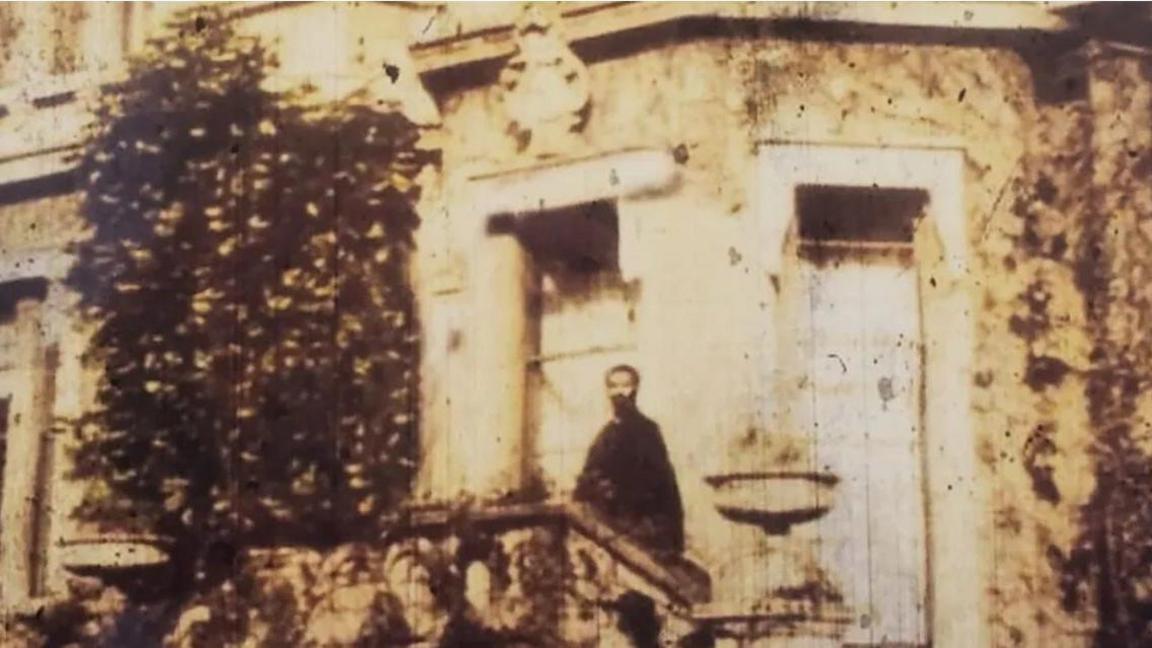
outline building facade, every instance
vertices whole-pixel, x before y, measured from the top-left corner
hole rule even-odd
[[[1151,14],[1143,7],[1119,14],[1091,5],[603,3],[557,5],[281,4],[229,6],[239,29],[274,42],[285,86],[311,82],[332,98],[367,86],[422,128],[442,159],[425,177],[415,268],[423,335],[421,463],[413,497],[427,512],[405,532],[414,547],[442,542],[437,505],[470,497],[511,552],[526,544],[594,565],[609,590],[584,602],[636,590],[655,602],[669,642],[708,636],[719,645],[1088,646],[1093,614],[1068,604],[1053,559],[1073,545],[1094,486],[1090,303],[1076,264],[1091,220],[1138,212],[1149,186],[1146,170],[1135,169],[1152,142]],[[75,416],[89,403],[96,370],[81,362],[86,336],[59,281],[70,264],[66,243],[84,235],[71,168],[91,117],[85,104],[174,9],[159,5],[1,5],[0,136],[0,414],[5,415],[0,596],[12,610],[63,594],[70,569],[119,558],[67,515],[75,501],[53,420]],[[661,425],[683,497],[687,548],[681,562],[660,562],[568,503],[588,446],[609,414],[602,384],[605,369],[623,362],[640,370],[640,407]],[[553,621],[573,645],[629,645],[610,605]],[[516,618],[480,568],[466,571],[485,615]],[[1030,325],[1039,300],[1052,327]]]

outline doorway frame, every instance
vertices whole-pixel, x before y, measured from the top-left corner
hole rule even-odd
[[[923,463],[926,497],[927,596],[929,632],[932,646],[988,645],[986,600],[987,566],[980,549],[987,535],[986,494],[978,481],[976,441],[971,408],[971,375],[974,332],[968,268],[968,248],[964,198],[964,153],[962,149],[851,146],[765,141],[757,147],[755,170],[749,186],[756,240],[761,241],[759,262],[778,293],[789,241],[796,226],[796,187],[810,184],[924,190],[928,195],[923,224],[933,245],[920,247],[914,260],[922,277],[920,294],[923,355]]]

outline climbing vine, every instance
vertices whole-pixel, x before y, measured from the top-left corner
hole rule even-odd
[[[69,278],[96,330],[89,359],[103,370],[95,411],[78,422],[77,473],[91,485],[78,515],[104,525],[158,533],[175,540],[177,562],[190,566],[214,554],[226,563],[239,547],[275,543],[325,545],[374,534],[379,518],[404,496],[414,466],[419,333],[407,268],[414,244],[416,175],[433,158],[418,146],[417,130],[400,114],[379,111],[367,97],[357,96],[318,109],[304,91],[285,94],[265,89],[275,61],[263,44],[235,33],[223,15],[208,8],[184,14],[132,61],[127,79],[104,94],[97,109],[97,127],[82,157],[83,213],[91,232],[75,249],[78,261]]]

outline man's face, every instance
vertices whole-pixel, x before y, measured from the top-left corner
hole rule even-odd
[[[638,389],[637,380],[627,371],[615,371],[608,375],[606,383],[608,396],[611,402],[614,412],[618,414],[634,410]]]

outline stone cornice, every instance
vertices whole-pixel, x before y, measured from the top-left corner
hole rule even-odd
[[[1088,17],[1115,10],[1092,3],[1069,3],[1058,6],[1038,3],[734,3],[713,2],[649,3],[600,1],[559,5],[562,36],[569,42],[579,45],[610,37],[623,39],[636,30],[703,20],[770,26],[803,23],[852,27],[852,37],[866,37],[866,30],[912,33],[936,30],[950,39],[958,32],[1009,37],[1015,34],[1088,34],[1091,30]],[[0,90],[0,185],[71,170],[70,157],[83,139],[88,122],[79,95],[96,91],[125,72],[121,67],[97,73],[86,72],[64,77],[47,77]],[[516,5],[488,5],[484,11],[465,11],[466,4],[449,7],[441,3],[388,2],[405,10],[409,43],[415,68],[430,83],[435,74],[480,63],[499,63],[516,52],[515,21],[521,9]],[[225,2],[219,5],[227,17],[237,20],[303,7],[311,3],[269,2],[265,3]],[[1143,51],[1139,45],[1118,43],[1129,54]]]
[[[565,36],[573,43],[642,28],[689,19],[749,20],[772,23],[805,21],[861,25],[891,28],[930,28],[1001,32],[1026,31],[1059,33],[1070,28],[1069,23],[1046,4],[1019,3],[757,3],[690,2],[680,3],[594,2],[567,4],[560,10]],[[508,57],[516,50],[513,20],[496,18],[488,23],[451,24],[434,15],[425,31],[412,44],[413,56],[421,73]]]

